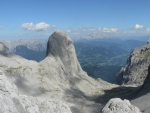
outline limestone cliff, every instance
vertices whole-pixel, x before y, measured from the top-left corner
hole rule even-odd
[[[117,78],[118,83],[121,84],[134,84],[139,85],[143,84],[144,81],[148,73],[147,73],[148,71],[147,70],[150,63],[150,43],[149,43],[150,41],[148,41],[147,44],[138,48],[136,48],[132,51],[127,60],[127,62],[126,66],[121,69],[119,74]]]

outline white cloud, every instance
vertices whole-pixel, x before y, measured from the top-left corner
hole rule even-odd
[[[81,26],[79,27],[79,31],[87,31],[89,29]]]
[[[113,33],[117,32],[118,29],[116,28],[104,28],[96,27],[98,28],[94,27],[79,27],[79,31],[81,32],[82,31],[86,32],[84,31],[89,32],[97,33],[100,32]]]
[[[135,27],[135,29],[139,29],[143,28],[143,25],[136,24]]]
[[[146,32],[150,32],[150,28],[148,28],[147,27]]]
[[[68,33],[72,31],[70,30],[69,28],[66,32]]]
[[[51,25],[44,22],[39,23],[35,24],[34,25],[31,21],[31,23],[25,23],[20,26],[26,30],[33,31],[43,31],[51,28],[55,28],[57,26],[52,25],[51,27]]]
[[[117,32],[118,29],[116,28],[109,28],[111,29],[107,28],[103,28],[102,32],[110,32],[108,33],[113,32]]]

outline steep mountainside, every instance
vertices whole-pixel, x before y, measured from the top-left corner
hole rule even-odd
[[[148,66],[148,70],[147,68],[148,72],[148,74],[144,82],[144,83],[140,88],[133,96],[133,98],[131,102],[133,104],[141,109],[142,113],[149,113],[150,111],[150,101],[149,103],[150,99],[150,66]]]
[[[141,47],[134,49],[132,53],[130,55],[127,61],[127,62],[126,66],[121,69],[119,74],[117,80],[119,83],[120,84],[135,84],[139,85],[143,84],[144,81],[147,75],[147,70],[150,63],[150,44],[148,40],[147,44]]]

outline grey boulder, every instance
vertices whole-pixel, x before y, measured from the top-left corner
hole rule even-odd
[[[119,98],[114,98],[110,100],[109,101],[102,110],[102,113],[141,113],[143,112],[139,112],[141,111],[136,107],[130,104],[132,103],[129,102],[129,100],[124,99],[126,100],[122,100]]]

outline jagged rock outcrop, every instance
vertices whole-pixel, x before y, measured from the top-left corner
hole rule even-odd
[[[122,100],[119,98],[114,98],[110,100],[109,101],[105,106],[102,111],[102,113],[141,113],[143,112],[139,112],[141,111],[136,107],[130,104],[132,103],[129,102],[129,100],[124,99],[126,100]]]
[[[5,56],[8,55],[9,51],[7,47],[1,42],[0,43],[0,54],[5,55]]]
[[[1,74],[0,77],[0,113],[71,113],[70,109],[67,105],[60,101],[53,101],[38,97],[29,97],[24,95],[20,95],[18,91],[16,86],[13,83],[9,82],[5,75]]]
[[[138,48],[136,48],[132,51],[127,60],[127,62],[126,66],[121,69],[119,74],[117,78],[118,83],[121,84],[134,84],[139,85],[143,84],[144,81],[148,73],[147,73],[148,71],[147,70],[150,63],[150,44],[148,40],[147,44]]]

